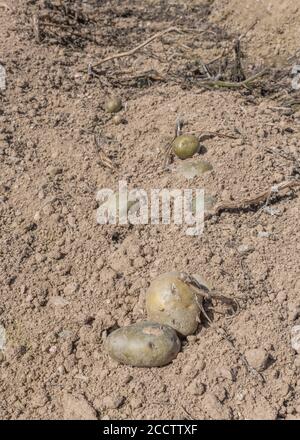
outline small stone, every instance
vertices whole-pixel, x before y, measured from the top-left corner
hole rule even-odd
[[[39,253],[36,253],[35,255],[35,259],[37,263],[41,263],[45,261],[46,259],[47,258],[43,255]]]
[[[259,231],[257,235],[258,235],[259,238],[268,238],[270,237],[270,233],[266,231]]]
[[[238,251],[241,255],[245,255],[253,251],[254,249],[254,248],[246,244],[242,244],[244,245],[240,245],[237,250],[238,250]]]
[[[38,193],[38,197],[41,201],[42,200],[45,198],[45,194],[43,190],[40,190]]]
[[[133,380],[133,376],[132,376],[129,374],[128,374],[125,376],[124,377],[122,381],[124,384],[128,384],[129,383]]]
[[[289,321],[295,321],[300,315],[300,305],[299,301],[297,302],[289,302],[288,305],[288,317]]]
[[[119,115],[115,115],[112,119],[113,123],[116,125],[118,125],[122,123],[123,121],[123,120],[122,116]]]
[[[245,355],[246,359],[250,366],[259,372],[264,371],[267,367],[268,362],[269,358],[269,354],[263,349],[250,349],[245,352]]]
[[[55,354],[57,351],[57,346],[53,345],[55,346],[51,346],[48,351],[50,352],[48,353]]]
[[[71,338],[73,334],[73,332],[69,330],[62,330],[62,331],[58,333],[58,335],[59,337],[64,339]]]
[[[63,254],[59,249],[58,249],[51,251],[49,254],[49,256],[51,259],[58,260],[62,259],[64,255]]]
[[[74,228],[76,225],[76,221],[75,217],[70,214],[67,216],[67,220],[70,227]]]
[[[124,404],[125,398],[122,396],[113,397],[111,396],[105,396],[102,401],[102,404],[105,409],[117,409],[122,406],[123,402]]]
[[[69,301],[68,301],[62,297],[58,296],[54,296],[49,299],[49,303],[53,305],[53,306],[60,307],[64,307],[69,304]]]
[[[230,368],[224,367],[219,367],[216,372],[219,378],[220,377],[226,379],[233,382],[235,380],[236,376],[235,372]]]
[[[287,296],[286,292],[282,291],[283,292],[279,292],[277,296],[277,301],[281,304],[286,301],[287,297]]]
[[[37,222],[40,220],[40,213],[41,212],[37,211],[36,212],[34,215],[33,219],[36,223]]]
[[[73,282],[69,284],[64,288],[64,293],[67,295],[72,295],[77,292],[79,288],[79,284],[75,282]]]
[[[62,401],[63,409],[63,418],[66,420],[97,420],[96,413],[95,409],[91,406],[84,396],[75,397],[67,392],[63,397]]]
[[[0,350],[4,350],[5,349],[6,341],[6,331],[3,325],[0,324]]]
[[[294,361],[294,365],[298,368],[300,368],[300,354],[296,356]]]
[[[49,166],[47,169],[47,174],[48,174],[53,177],[55,177],[57,175],[62,173],[62,168],[54,166]]]
[[[103,257],[99,257],[96,262],[96,265],[97,269],[101,270],[104,266],[105,265],[105,261],[104,261]]]
[[[299,354],[300,354],[300,325],[296,325],[292,327],[291,332],[291,344],[293,349]]]
[[[62,375],[66,373],[66,371],[63,365],[59,365],[61,366],[58,366],[57,371],[60,375]]]

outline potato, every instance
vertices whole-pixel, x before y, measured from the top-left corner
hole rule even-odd
[[[120,98],[118,97],[111,97],[106,101],[105,106],[105,108],[106,112],[111,113],[116,113],[120,111],[122,107],[122,102]]]
[[[142,367],[157,367],[165,365],[171,362],[177,355],[181,347],[180,341],[175,331],[170,327],[151,322],[141,322],[129,326],[117,329],[109,335],[106,341],[106,347],[109,354],[113,359],[121,363],[133,366]]]
[[[173,142],[173,150],[176,156],[183,160],[191,157],[196,153],[199,151],[200,147],[199,141],[197,137],[193,135],[179,135],[181,136],[177,136]]]
[[[187,336],[195,332],[200,321],[200,310],[198,301],[201,302],[201,298],[197,299],[194,291],[184,282],[180,278],[180,272],[169,272],[161,275],[152,282],[146,294],[146,306],[148,318],[152,321],[171,326],[182,335]],[[208,287],[204,281],[203,286]],[[200,281],[198,275],[196,280]]]

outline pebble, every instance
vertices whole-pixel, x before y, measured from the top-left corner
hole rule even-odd
[[[277,300],[280,304],[286,301],[287,300],[287,296],[286,292],[282,291],[283,292],[279,292],[277,296]]]
[[[5,349],[6,339],[6,331],[3,325],[0,324],[0,350],[4,350]]]
[[[259,349],[250,349],[245,352],[245,356],[247,361],[251,367],[260,372],[264,371],[267,367],[268,362],[269,358],[269,354],[263,349],[257,348]]]
[[[57,346],[53,345],[55,346],[51,346],[48,351],[50,352],[48,353],[55,354],[57,351]]]
[[[69,304],[69,301],[68,301],[62,297],[58,296],[54,296],[49,299],[49,303],[57,307],[64,307]]]
[[[300,368],[300,354],[299,354],[295,357],[294,364],[297,368]]]
[[[254,249],[254,248],[248,245],[244,244],[242,245],[240,245],[237,250],[238,250],[238,252],[242,255],[248,254],[249,253],[253,251]]]
[[[45,261],[46,260],[46,256],[39,253],[36,253],[35,255],[35,259],[37,263],[41,263]]]
[[[291,344],[293,349],[299,354],[300,354],[300,325],[296,325],[292,327],[291,332]]]
[[[73,282],[69,284],[64,288],[64,293],[67,295],[71,295],[77,292],[79,288],[79,284],[75,282]]]
[[[299,301],[297,302],[289,302],[288,305],[288,317],[289,321],[295,321],[300,315],[300,305]]]
[[[259,238],[268,238],[270,237],[270,233],[265,231],[259,231],[257,235],[258,235]]]
[[[124,404],[125,398],[122,396],[118,396],[114,397],[110,396],[105,396],[102,401],[102,404],[104,408],[109,409],[117,409],[122,406],[123,402]]]
[[[60,375],[62,375],[66,373],[65,367],[63,365],[59,365],[61,366],[58,366],[57,371]]]
[[[69,226],[74,228],[76,225],[76,221],[75,217],[70,214],[67,217],[67,219]]]
[[[50,166],[48,167],[47,168],[47,174],[48,174],[53,177],[57,175],[62,173],[62,168],[54,166]]]

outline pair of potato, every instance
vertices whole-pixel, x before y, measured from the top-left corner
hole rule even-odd
[[[181,342],[176,332],[183,336],[191,335],[196,331],[199,321],[200,309],[198,300],[193,289],[188,283],[184,281],[180,272],[170,272],[161,275],[152,282],[146,294],[146,308],[149,321],[139,323],[126,327],[120,328],[109,335],[106,342],[107,349],[111,357],[122,363],[134,366],[145,367],[163,366],[172,361],[177,355],[181,347]]]

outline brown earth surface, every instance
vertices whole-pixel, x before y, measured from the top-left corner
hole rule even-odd
[[[300,137],[299,92],[292,88],[291,68],[299,61],[300,9],[293,0],[240,1],[236,0],[194,1],[38,1],[0,1],[0,63],[6,70],[6,86],[0,93],[0,324],[6,331],[6,342],[0,354],[0,418],[5,419],[59,419],[63,418],[102,419],[300,419],[300,356],[291,346],[291,328],[300,323],[299,234],[299,193],[296,188],[271,197],[267,204],[223,212],[208,219],[202,236],[186,236],[186,228],[176,225],[99,225],[96,221],[96,190],[106,187],[117,190],[119,180],[126,180],[129,188],[204,188],[220,202],[251,198],[281,182],[299,179]],[[170,365],[160,368],[135,368],[118,364],[109,358],[104,348],[105,338],[112,329],[145,319],[145,293],[152,279],[158,274],[172,270],[201,274],[219,293],[239,300],[240,310],[231,317],[220,303],[213,305],[211,326],[203,319],[196,334],[183,339],[181,352]],[[184,130],[199,135],[218,131],[226,136],[209,135],[204,138],[200,158],[211,163],[213,170],[190,181],[176,173],[177,159],[165,170],[162,166],[165,147],[174,135],[175,122],[179,117],[185,121]],[[89,64],[94,65],[107,56],[131,49],[171,25],[181,32],[169,32],[130,56],[109,61],[87,73]],[[268,66],[267,74],[247,86],[235,88],[238,73],[233,47],[239,37],[241,48],[241,61],[246,79]],[[116,125],[103,109],[109,94],[119,95],[125,105],[120,113],[125,122]],[[100,143],[113,165],[113,170],[104,166],[93,140],[94,133],[99,133]],[[230,87],[213,88],[200,82],[208,77],[230,81]]]

